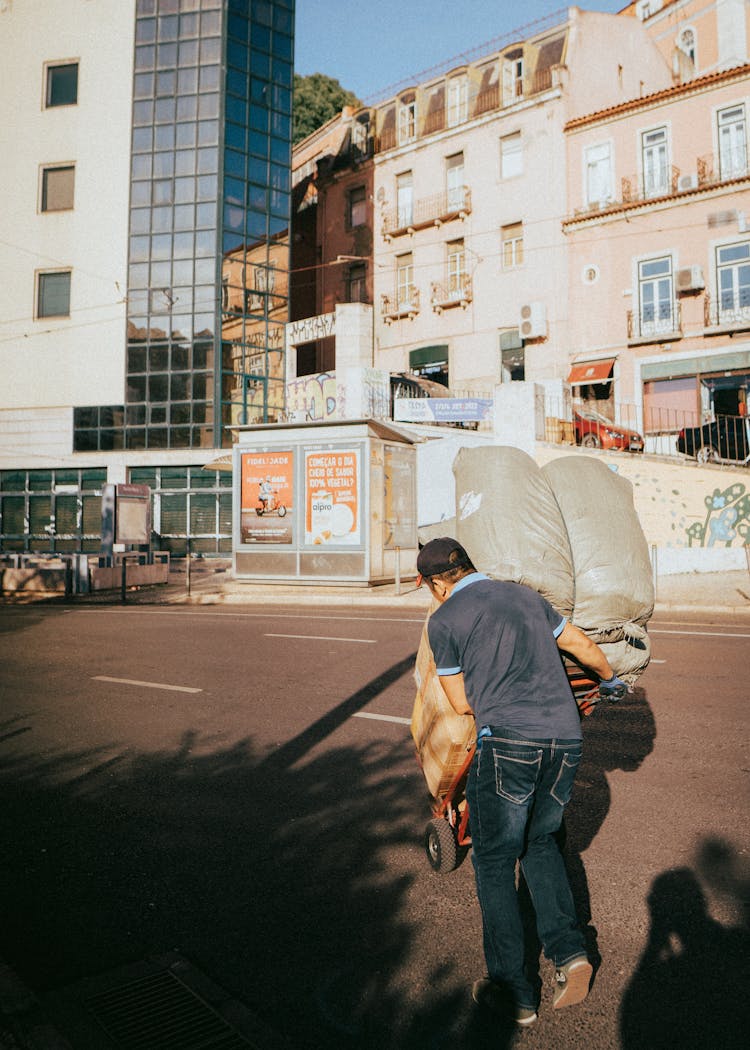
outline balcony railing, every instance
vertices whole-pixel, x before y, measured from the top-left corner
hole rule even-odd
[[[672,165],[666,165],[646,177],[642,174],[622,178],[621,183],[623,204],[646,201],[660,197],[672,195],[677,192],[680,172],[678,168]]]
[[[432,282],[430,301],[434,312],[441,314],[444,310],[461,306],[464,310],[473,299],[472,281],[469,275],[451,275],[445,283]]]
[[[706,328],[719,327],[723,329],[735,330],[750,329],[750,293],[722,296],[714,300],[708,293],[704,297],[704,324]]]
[[[701,187],[714,185],[734,179],[750,176],[750,160],[747,146],[742,146],[734,149],[721,150],[719,154],[707,154],[697,159],[697,170],[698,182]]]
[[[397,289],[393,296],[381,295],[381,314],[386,325],[397,319],[406,318],[413,319],[420,311],[420,296],[419,289],[412,285]]]
[[[458,218],[463,219],[471,212],[471,190],[465,186],[453,191],[414,201],[411,207],[398,207],[384,211],[382,217],[382,235],[386,240],[433,225],[438,225]]]
[[[661,303],[654,309],[642,307],[639,312],[633,311],[627,311],[627,335],[628,341],[661,341],[670,337],[675,338],[681,337],[681,303],[676,300],[671,302]]]

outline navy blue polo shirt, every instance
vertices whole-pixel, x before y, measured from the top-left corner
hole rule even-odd
[[[534,738],[581,739],[580,718],[556,641],[567,621],[536,591],[517,583],[492,580],[481,573],[473,573],[458,581],[447,600],[428,618],[428,635],[439,675],[447,676],[463,672],[467,698],[474,712],[478,728],[487,725],[514,730]]]

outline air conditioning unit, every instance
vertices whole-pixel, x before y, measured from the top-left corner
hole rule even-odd
[[[697,189],[699,184],[697,173],[689,173],[678,176],[677,187],[678,192],[684,192]]]
[[[522,339],[526,340],[546,337],[547,331],[547,323],[546,308],[544,303],[537,301],[521,306],[519,318],[519,331]]]
[[[676,288],[678,293],[684,293],[701,290],[705,288],[705,282],[701,266],[694,265],[677,271],[676,276]]]

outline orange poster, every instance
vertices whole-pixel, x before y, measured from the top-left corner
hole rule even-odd
[[[293,539],[292,528],[294,469],[294,453],[290,450],[241,453],[241,543],[246,544],[261,542],[291,544]]]
[[[359,449],[345,450],[336,449],[305,453],[305,543],[311,545],[356,545],[360,543],[359,498]]]

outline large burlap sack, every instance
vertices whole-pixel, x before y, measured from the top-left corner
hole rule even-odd
[[[505,446],[485,446],[474,448],[461,448],[453,464],[456,492],[456,537],[467,550],[477,568],[494,578],[522,583],[538,591],[563,615],[572,615],[574,594],[572,554],[561,512],[548,481],[534,460],[522,450]]]
[[[574,587],[572,622],[581,628],[602,647],[616,673],[631,684],[649,662],[650,642],[645,627],[653,611],[654,599],[653,579],[647,543],[634,507],[631,484],[597,459],[581,456],[568,456],[551,461],[542,468],[562,513],[572,552]]]
[[[476,729],[473,718],[456,714],[442,688],[430,646],[426,622],[422,632],[415,668],[415,683],[417,688],[411,722],[411,731],[418,757],[430,794],[441,799],[454,783],[475,745]]]

